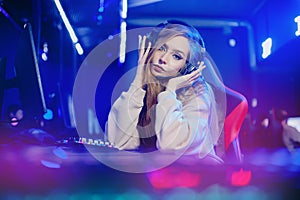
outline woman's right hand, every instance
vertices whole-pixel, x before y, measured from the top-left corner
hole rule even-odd
[[[168,81],[167,86],[166,86],[168,90],[176,92],[175,91],[181,88],[187,87],[193,85],[195,81],[197,81],[202,74],[202,71],[206,66],[203,61],[199,63],[199,65],[198,69],[189,74],[172,78]]]
[[[145,72],[145,68],[146,66],[145,62],[149,54],[151,47],[151,43],[149,42],[147,47],[145,50],[146,42],[146,36],[143,36],[143,38],[140,34],[138,37],[139,41],[139,45],[138,49],[139,53],[138,65],[135,77],[133,83],[135,85],[139,87],[142,87],[143,83],[143,73]]]

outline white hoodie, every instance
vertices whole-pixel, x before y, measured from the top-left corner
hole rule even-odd
[[[210,133],[214,130],[220,131],[217,127],[216,121],[211,114],[213,111],[212,104],[212,100],[208,90],[204,90],[199,94],[195,95],[184,102],[177,99],[176,93],[167,90],[160,93],[157,98],[157,104],[155,107],[155,119],[154,121],[155,133],[157,137],[156,147],[162,152],[183,151],[185,155],[195,155],[200,158],[203,158],[208,155],[216,156],[214,149],[213,134],[220,136],[219,133]],[[113,143],[115,147],[121,150],[133,150],[138,148],[140,144],[139,135],[137,126],[140,112],[143,106],[143,101],[146,91],[133,85],[132,84],[127,92],[123,92],[113,105],[110,111],[106,127],[106,132],[109,142]]]

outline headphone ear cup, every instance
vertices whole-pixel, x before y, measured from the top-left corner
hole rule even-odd
[[[187,63],[184,68],[181,68],[183,69],[179,72],[183,75],[190,74],[192,72],[198,69],[199,68],[190,63]]]

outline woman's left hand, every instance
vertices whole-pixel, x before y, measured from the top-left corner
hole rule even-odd
[[[177,90],[181,88],[188,87],[186,86],[191,86],[201,75],[202,70],[206,67],[204,64],[204,62],[201,62],[198,69],[189,74],[173,78],[171,78],[168,82],[166,86],[167,89],[175,92]]]
[[[138,37],[139,41],[139,54],[138,65],[135,77],[133,83],[135,85],[139,87],[141,87],[143,84],[143,78],[145,71],[146,64],[145,63],[147,57],[148,57],[151,47],[151,43],[149,42],[146,48],[146,36],[143,36],[143,38],[140,34]]]

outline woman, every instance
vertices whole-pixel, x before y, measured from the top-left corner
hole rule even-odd
[[[127,92],[123,92],[113,105],[108,117],[108,121],[106,129],[109,142],[113,143],[116,148],[123,150],[154,151],[181,153],[189,155],[195,155],[199,158],[203,158],[209,155],[215,156],[215,152],[214,148],[220,135],[222,127],[221,119],[219,119],[213,89],[203,78],[202,71],[206,66],[203,61],[205,49],[200,35],[196,29],[188,25],[181,22],[171,22],[169,21],[156,27],[148,37],[144,36],[139,36],[139,55],[138,66],[135,77]]]

